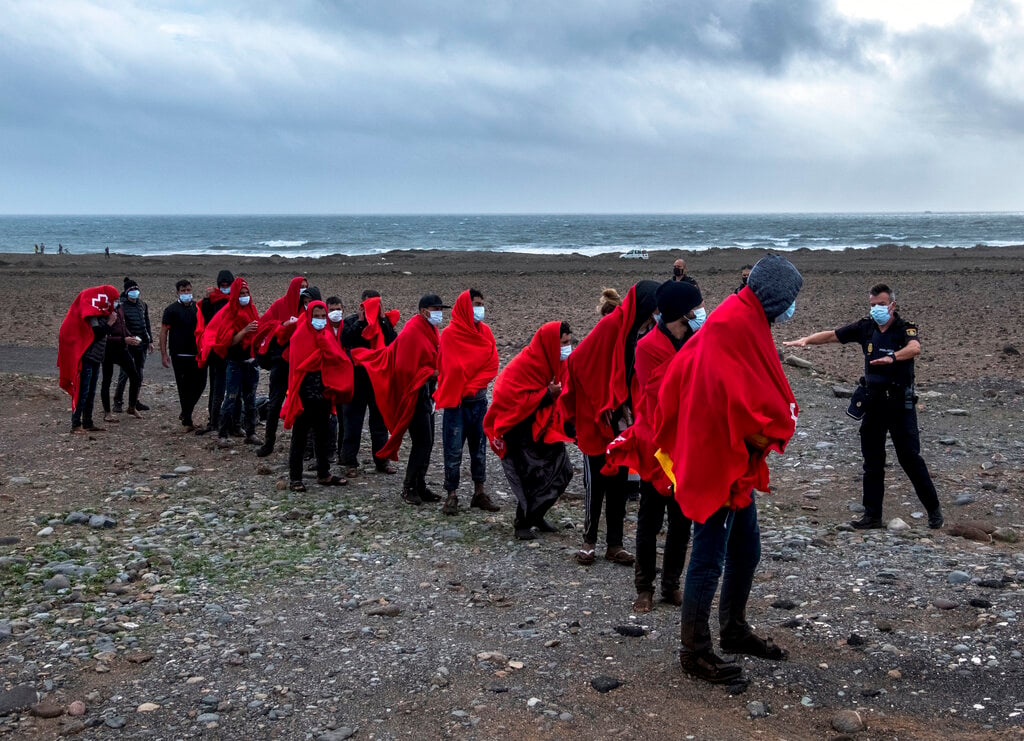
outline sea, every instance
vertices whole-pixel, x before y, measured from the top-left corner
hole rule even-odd
[[[589,256],[640,249],[651,251],[703,251],[717,247],[776,251],[865,249],[888,243],[920,248],[1024,245],[1024,212],[826,213],[619,215],[490,214],[470,215],[257,215],[0,216],[0,252],[32,253],[35,245],[45,244],[47,253],[57,252],[59,244],[74,254],[110,252],[135,255],[216,255],[306,257],[379,254],[399,250],[486,251],[531,254],[577,254]]]

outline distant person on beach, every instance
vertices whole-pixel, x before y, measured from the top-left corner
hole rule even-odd
[[[657,461],[654,433],[660,387],[669,363],[675,355],[700,328],[706,316],[700,289],[686,282],[665,281],[657,290],[658,319],[653,329],[637,342],[635,358],[636,396],[633,400],[634,423],[609,445],[607,456],[610,463],[628,466],[640,474],[640,500],[636,533],[635,587],[637,594],[632,611],[639,613],[650,612],[653,607],[654,589],[657,568],[657,541],[667,514],[668,523],[661,574],[661,601],[676,605],[682,604],[681,578],[690,536],[691,523],[682,513],[673,495],[671,482]]]
[[[718,685],[742,681],[742,665],[722,659],[713,651],[709,622],[713,600],[724,570],[719,609],[721,650],[728,654],[744,654],[771,660],[785,660],[789,654],[770,639],[756,635],[746,620],[746,608],[761,550],[755,491],[769,490],[769,470],[765,459],[771,450],[782,453],[795,430],[798,409],[772,337],[771,325],[791,318],[803,280],[796,268],[785,258],[770,254],[753,266],[746,289],[725,299],[670,362],[660,388],[654,438],[656,454],[682,512],[693,524],[690,559],[685,581],[681,617],[681,668],[689,675]]]
[[[324,302],[327,309],[328,323],[325,331],[340,345],[344,318],[344,306],[341,297],[334,295],[327,298]],[[340,450],[342,434],[341,427],[341,417],[344,404],[338,403],[332,409],[329,420],[329,429],[330,435],[328,449],[329,457],[340,464]],[[349,352],[345,351],[347,358]]]
[[[618,306],[622,303],[622,298],[615,288],[606,287],[602,289],[602,293],[596,308],[599,315],[603,317],[609,314]]]
[[[407,430],[411,443],[401,497],[406,503],[417,506],[425,502],[437,502],[442,498],[426,487],[426,477],[434,441],[434,409],[433,394],[437,377],[438,327],[443,323],[443,309],[447,308],[437,294],[426,294],[419,299],[418,312],[406,322],[401,332],[389,346],[379,342],[378,349],[354,348],[351,353],[354,363],[364,366],[372,386],[377,404],[390,435],[386,443],[377,453],[378,459],[397,459],[397,452]]]
[[[40,254],[45,254],[45,245],[46,244],[40,243],[39,248],[40,246]]]
[[[920,355],[921,345],[917,326],[899,316],[894,292],[887,284],[879,283],[869,290],[869,316],[836,329],[818,332],[783,344],[788,347],[804,347],[838,342],[843,344],[855,342],[861,345],[864,355],[864,375],[859,382],[866,392],[860,431],[863,466],[863,517],[850,523],[857,529],[884,528],[886,523],[882,520],[887,435],[891,438],[899,463],[910,480],[920,501],[928,512],[928,528],[939,529],[945,522],[934,484],[920,452],[920,440],[916,409],[914,359]]]
[[[113,369],[116,365],[119,370],[118,378],[125,376],[128,387],[128,415],[137,418],[141,418],[138,408],[138,401],[141,385],[141,376],[136,365],[135,355],[128,350],[142,345],[142,339],[129,330],[125,318],[122,298],[119,296],[114,303],[116,319],[111,326],[107,339],[102,368],[102,378],[100,395],[105,422],[116,423],[120,421],[114,414],[123,413],[123,385],[121,399],[117,401],[112,411],[110,397],[111,386],[114,381]]]
[[[565,322],[553,321],[541,325],[527,346],[498,375],[493,388],[491,404],[484,419],[484,429],[492,448],[501,460],[503,470],[518,504],[513,525],[515,537],[522,540],[534,540],[539,532],[555,532],[558,528],[547,521],[545,515],[565,491],[573,477],[573,468],[564,443],[571,440],[566,433],[556,403],[562,391],[567,359],[572,351],[571,327]]]
[[[330,473],[331,462],[328,452],[328,423],[331,410],[336,404],[346,401],[351,397],[353,385],[352,362],[328,329],[327,307],[322,301],[314,300],[301,312],[295,329],[289,339],[289,353],[287,397],[282,410],[283,426],[292,430],[289,459],[290,487],[291,491],[306,491],[302,479],[303,462],[309,433],[313,433],[316,464],[317,482],[325,486],[340,486],[348,483],[346,479]]]
[[[124,318],[127,332],[140,342],[126,342],[127,351],[133,362],[141,385],[144,381],[144,368],[147,356],[154,351],[155,346],[147,304],[140,298],[141,292],[139,284],[134,279],[124,277],[124,291],[121,297],[121,311]],[[129,376],[122,366],[114,396],[114,413],[121,413],[124,389],[129,380]],[[148,406],[137,400],[134,406],[139,412],[150,410]]]
[[[357,364],[354,370],[354,390],[352,400],[341,407],[340,414],[341,427],[338,452],[340,465],[346,467],[345,476],[352,478],[360,474],[358,458],[364,421],[369,412],[369,427],[372,456],[377,472],[390,475],[396,474],[397,470],[389,460],[379,454],[388,439],[388,428],[380,412],[375,396],[375,392],[365,367]],[[384,311],[380,291],[366,288],[361,295],[360,304],[356,313],[345,318],[340,335],[342,346],[351,355],[357,349],[368,349],[378,351],[392,343],[397,337],[395,326],[400,318],[397,310]]]
[[[104,430],[94,424],[93,413],[96,388],[101,364],[105,353],[106,339],[115,320],[114,303],[119,291],[113,286],[105,285],[86,289],[81,291],[69,308],[59,330],[57,363],[60,387],[70,395],[72,404],[71,433],[100,432]]]
[[[298,326],[308,298],[308,293],[304,298],[303,293],[310,285],[305,276],[295,276],[291,280],[284,296],[275,300],[259,319],[259,328],[253,343],[254,353],[261,368],[269,371],[267,420],[263,445],[255,452],[258,457],[268,457],[274,450],[281,409],[288,389],[289,363],[287,355],[290,338]]]
[[[232,272],[226,269],[220,271],[217,277],[216,284],[200,302],[196,328],[197,348],[200,347],[201,337],[206,327],[220,310],[226,306],[234,279]],[[226,375],[226,361],[215,353],[207,357],[206,364],[209,369],[208,422],[205,432],[210,432],[219,430],[220,412],[223,403]],[[238,409],[232,412],[231,429],[237,427]]]
[[[499,360],[494,335],[485,321],[485,307],[483,293],[473,287],[457,296],[451,315],[451,321],[440,335],[438,359],[438,384],[434,397],[437,408],[442,410],[442,441],[444,464],[444,487],[447,495],[443,508],[444,515],[455,515],[458,511],[458,491],[464,447],[468,447],[474,492],[469,507],[492,512],[500,510],[485,491],[487,445],[483,424],[487,408],[487,388],[498,374]]]
[[[656,282],[645,279],[629,289],[622,303],[601,319],[591,332],[578,344],[568,359],[566,378],[558,403],[560,415],[575,426],[577,448],[587,457],[584,469],[585,507],[583,543],[575,557],[582,566],[594,564],[600,517],[604,505],[606,524],[606,560],[631,567],[635,557],[623,547],[623,532],[627,494],[628,469],[623,466],[606,466],[606,448],[631,422],[630,386],[633,380],[635,348],[639,332],[650,325],[656,308]]]
[[[259,370],[253,355],[253,344],[258,326],[259,314],[252,300],[247,282],[242,277],[236,277],[232,283],[226,305],[216,313],[204,330],[199,347],[199,363],[204,366],[213,356],[221,358],[226,362],[224,398],[219,415],[218,445],[223,448],[231,447],[229,434],[232,430],[232,419],[236,403],[240,401],[242,406],[241,419],[246,444],[259,446],[263,443],[255,434],[257,415],[255,404],[255,394],[259,379]]]
[[[747,264],[742,267],[740,276],[741,278],[741,283],[733,293],[739,293],[747,284],[752,265]]]
[[[676,282],[687,282],[694,285],[698,285],[696,280],[688,274],[686,260],[681,258],[674,261],[673,266],[673,275],[672,280]]]
[[[104,250],[105,256],[107,258],[111,257],[110,256],[110,250],[108,245]]]
[[[64,249],[61,243],[59,243],[58,248],[58,254],[62,255],[64,253]]]
[[[162,318],[159,344],[163,367],[173,367],[181,412],[179,418],[185,433],[193,432],[196,428],[192,414],[207,385],[206,372],[199,367],[197,358],[196,329],[198,321],[198,308],[194,298],[190,280],[182,279],[176,282],[177,300],[165,308]]]
[[[38,244],[34,244],[34,254],[39,254],[39,246]]]

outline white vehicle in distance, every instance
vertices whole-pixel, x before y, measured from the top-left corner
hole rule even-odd
[[[632,259],[649,260],[649,255],[647,249],[635,248],[620,255],[620,259]]]

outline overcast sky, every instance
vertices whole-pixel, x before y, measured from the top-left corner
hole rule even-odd
[[[670,2],[655,0],[530,1],[492,0],[176,1],[0,0],[0,213],[291,213],[853,211],[876,210],[1024,210],[1024,0],[702,0]]]

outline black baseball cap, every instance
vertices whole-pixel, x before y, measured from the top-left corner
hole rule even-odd
[[[422,296],[419,301],[418,308],[419,309],[439,307],[443,309],[452,308],[448,305],[443,304],[442,299],[436,294],[427,294]]]

